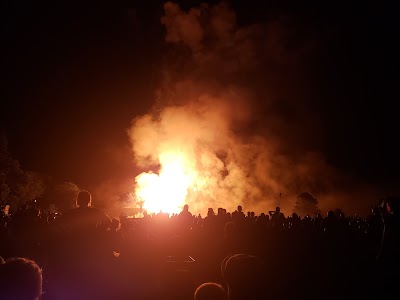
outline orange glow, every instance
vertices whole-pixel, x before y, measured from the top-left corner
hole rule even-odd
[[[165,213],[179,213],[185,203],[189,188],[195,189],[195,182],[196,172],[191,169],[189,161],[183,153],[175,152],[168,153],[162,153],[159,158],[161,165],[161,169],[158,175],[152,172],[142,173],[135,178],[137,184],[135,192],[136,196],[139,201],[143,201],[143,209],[150,213],[157,213],[161,211]]]

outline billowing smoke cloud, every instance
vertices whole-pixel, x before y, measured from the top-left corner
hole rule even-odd
[[[128,212],[132,206],[132,197],[134,190],[134,180],[131,178],[113,178],[111,179],[107,179],[93,185],[88,188],[92,195],[92,205],[98,208],[106,210],[108,215],[112,217],[119,217],[122,211]]]
[[[312,86],[307,76],[310,68],[305,67],[310,63],[316,46],[309,34],[294,26],[290,18],[284,17],[262,24],[237,27],[235,13],[225,2],[215,6],[204,5],[184,11],[176,4],[169,2],[164,5],[165,13],[161,20],[166,30],[166,42],[171,43],[171,53],[167,53],[165,64],[162,69],[164,80],[157,93],[157,100],[153,110],[148,114],[134,119],[129,133],[137,165],[147,171],[162,168],[166,156],[172,153],[185,155],[184,168],[194,178],[193,185],[197,188],[196,197],[189,191],[186,200],[194,213],[205,213],[208,207],[224,207],[231,211],[241,204],[246,211],[266,211],[275,207],[281,192],[283,196],[281,206],[285,212],[291,213],[297,193],[306,191],[317,197],[323,210],[340,206],[346,208],[347,196],[343,202],[323,199],[332,199],[335,191],[346,196],[354,188],[348,185],[352,178],[339,173],[325,162],[324,158],[315,146],[321,138],[320,121],[313,109],[314,99],[308,99],[311,94]]]

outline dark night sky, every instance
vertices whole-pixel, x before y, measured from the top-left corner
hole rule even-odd
[[[164,43],[164,30],[160,22],[163,11],[163,2],[157,1],[143,5],[144,1],[110,1],[106,4],[95,1],[24,1],[7,1],[2,4],[1,45],[1,125],[7,133],[10,151],[21,163],[24,168],[48,173],[60,179],[87,184],[110,177],[124,176],[135,172],[129,150],[129,142],[125,131],[129,126],[132,118],[146,112],[152,105],[153,93],[160,80],[160,67],[166,47]],[[399,98],[398,47],[395,42],[399,35],[399,23],[394,5],[387,2],[365,2],[362,6],[346,1],[272,1],[261,4],[243,4],[239,1],[232,1],[232,5],[237,14],[239,24],[249,24],[267,20],[277,14],[290,14],[303,26],[310,29],[319,45],[315,63],[317,67],[312,79],[315,84],[315,95],[325,98],[315,107],[324,121],[322,129],[325,138],[316,145],[330,163],[342,169],[354,172],[367,181],[398,183],[400,162],[397,128],[398,114],[395,104]],[[195,1],[180,1],[185,9],[200,3]]]

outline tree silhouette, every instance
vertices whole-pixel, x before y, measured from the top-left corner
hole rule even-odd
[[[24,197],[26,201],[30,201],[42,196],[45,191],[46,187],[44,182],[43,175],[37,172],[30,171],[26,171],[25,173],[24,171],[25,183],[25,193]]]
[[[14,159],[8,150],[8,142],[4,130],[0,134],[0,202],[4,204],[12,204],[14,207],[26,203],[24,202],[33,200],[41,196],[46,188],[41,174],[36,172],[24,171],[21,167],[18,160]]]
[[[12,204],[20,204],[23,200],[24,189],[23,185],[24,181],[24,173],[20,166],[18,160],[14,159],[11,155],[8,150],[8,142],[5,133],[1,131],[0,144],[0,190],[1,202]]]
[[[80,189],[75,183],[69,182],[65,182],[54,185],[50,192],[48,193],[47,197],[47,201],[55,205],[57,209],[63,212],[75,207],[76,198],[80,190]]]
[[[299,194],[298,194],[294,209],[294,212],[302,216],[308,215],[312,215],[319,212],[318,205],[318,200],[309,193],[307,192],[303,192]]]

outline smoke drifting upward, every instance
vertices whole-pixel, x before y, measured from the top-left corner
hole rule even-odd
[[[317,197],[322,210],[338,207],[349,208],[344,202],[323,199],[332,199],[334,194],[348,195],[352,188],[347,185],[351,180],[326,163],[322,154],[317,151],[315,144],[321,138],[320,121],[313,112],[313,100],[308,100],[312,86],[307,77],[310,68],[303,67],[310,63],[315,46],[308,34],[291,25],[291,18],[285,17],[263,24],[252,25],[241,28],[236,25],[236,15],[226,2],[215,6],[202,5],[184,12],[177,4],[166,2],[165,13],[161,20],[166,30],[166,42],[171,43],[171,53],[167,53],[165,64],[162,69],[165,80],[157,92],[156,104],[149,114],[135,118],[129,132],[137,165],[150,172],[136,176],[136,195],[139,201],[144,201],[144,207],[151,211],[178,212],[185,202],[189,205],[192,212],[205,214],[208,207],[216,208],[223,207],[232,212],[240,204],[247,211],[254,211],[258,213],[272,209],[278,204],[279,193],[283,195],[281,206],[286,213],[291,213],[297,193],[306,191]]]

